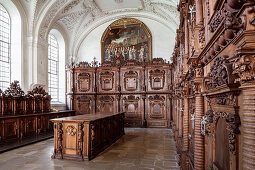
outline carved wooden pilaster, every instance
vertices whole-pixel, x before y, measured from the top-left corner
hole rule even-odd
[[[84,133],[83,129],[84,125],[81,123],[79,123],[78,126],[78,152],[80,153],[78,153],[82,158],[83,161],[83,139]]]
[[[203,74],[203,67],[202,69],[199,65],[197,69],[196,67],[195,89],[195,120],[194,139],[194,169],[197,170],[203,170],[204,168],[204,139],[202,135],[201,134],[201,120],[204,115],[204,98],[201,93],[202,80]]]
[[[255,86],[253,87],[243,89],[243,105],[244,109],[243,116],[243,124],[242,122],[243,130],[243,149],[242,147],[243,155],[243,169],[251,169],[249,170],[255,169],[255,161],[254,163],[255,157],[255,143],[254,145],[255,137],[255,128],[254,130],[255,124],[255,118],[254,120],[255,114]]]
[[[254,129],[255,125],[255,87],[255,55],[247,55],[241,54],[243,55],[239,55],[233,66],[235,70],[232,74],[237,74],[240,78],[235,80],[241,82],[241,87],[243,94],[243,98],[242,102],[243,106],[242,127],[243,142],[242,149],[242,168],[244,169],[251,170],[255,169],[255,151],[254,153],[255,147],[255,143],[254,145],[255,137]]]
[[[57,126],[58,130],[57,133],[58,137],[57,135],[58,147],[58,152],[61,156],[61,159],[63,159],[63,151],[62,153],[63,149],[63,143],[62,145],[63,137],[63,128],[62,130],[63,126],[62,123],[59,123],[57,124],[58,128]]]
[[[204,114],[204,98],[201,94],[197,94],[195,98],[195,131],[194,148],[194,164],[195,170],[203,170],[204,168],[204,140],[202,135],[201,134],[201,124],[200,122]]]
[[[202,0],[196,0],[196,25],[202,25],[203,23],[203,5]]]
[[[189,110],[189,105],[188,101],[189,102],[187,97],[185,97],[184,100],[184,107],[183,122],[183,151],[187,151],[188,149],[188,138],[189,122],[189,114],[188,116]]]
[[[181,98],[179,99],[180,103],[179,108],[178,107],[179,113],[178,112],[179,116],[179,121],[178,119],[179,123],[179,129],[178,127],[179,131],[179,137],[182,137],[183,133],[183,99]]]

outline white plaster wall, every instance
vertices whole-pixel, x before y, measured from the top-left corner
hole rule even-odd
[[[144,23],[150,30],[152,34],[152,57],[155,58],[161,58],[165,59],[169,62],[174,47],[175,39],[175,33],[168,29],[167,27],[160,23],[150,19],[137,17],[136,19],[138,19]],[[88,34],[88,35],[83,41],[78,51],[78,56],[77,54],[76,62],[85,61],[91,62],[95,56],[97,60],[97,61],[101,62],[101,38],[105,29],[115,20],[108,22],[96,28]]]

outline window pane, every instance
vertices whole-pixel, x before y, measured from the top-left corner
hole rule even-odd
[[[59,79],[58,67],[59,59],[59,47],[56,38],[51,34],[49,34],[48,39],[48,45],[49,43],[48,52],[48,80],[49,94],[51,95],[52,101],[56,101],[55,102],[59,101]]]
[[[10,23],[10,18],[8,13],[4,7],[0,4],[0,89],[4,90],[3,91],[9,86],[11,77],[11,65],[10,50],[11,46],[10,41],[11,28]]]

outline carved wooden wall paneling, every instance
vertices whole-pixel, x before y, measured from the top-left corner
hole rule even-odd
[[[146,107],[147,111],[146,109],[147,115],[146,113],[147,125],[149,127],[167,127],[168,125],[167,119],[168,121],[167,113],[169,113],[169,104],[170,106],[169,100],[168,100],[166,95],[148,95],[148,97],[146,100],[146,105],[149,107]]]
[[[189,125],[189,133],[188,164],[182,163],[182,169],[229,169],[233,170],[242,169],[255,169],[254,161],[255,157],[253,150],[255,149],[254,140],[255,138],[253,133],[255,122],[252,116],[254,113],[254,77],[255,73],[254,68],[255,54],[254,49],[255,31],[255,1],[251,0],[213,0],[198,1],[181,1],[178,6],[180,13],[180,27],[177,31],[176,43],[173,55],[172,74],[173,82],[172,84],[175,94],[173,94],[174,104],[179,102],[178,95],[184,91],[180,84],[189,83],[193,89],[194,93],[189,94],[193,97],[204,96],[203,102],[206,104],[201,106],[202,101],[195,103],[196,114],[193,116],[193,107],[188,108],[190,119],[195,119],[195,137],[193,127],[194,122],[190,120]],[[187,162],[186,158],[182,158],[182,162]],[[174,125],[179,123],[179,120],[175,120]],[[177,148],[181,148],[181,144],[177,144]],[[187,154],[183,150],[182,155]],[[242,123],[240,130],[239,128],[241,121]],[[181,134],[181,132],[176,132],[176,134]]]
[[[66,82],[71,84],[66,86],[72,89],[72,81],[75,83],[75,87],[73,91],[67,93],[66,99],[67,99],[68,108],[76,110],[78,114],[85,114],[99,112],[111,111],[115,112],[123,110],[127,110],[127,115],[125,119],[125,125],[130,126],[141,127],[146,125],[146,115],[150,113],[149,118],[150,120],[149,127],[170,127],[170,103],[169,94],[171,94],[171,89],[170,82],[171,84],[170,64],[165,62],[163,59],[159,58],[154,59],[150,62],[144,63],[133,61],[125,61],[117,57],[116,62],[106,62],[99,66],[93,66],[89,65],[85,62],[82,62],[75,66],[66,69],[68,81]],[[79,90],[77,84],[82,81],[72,80],[72,71],[75,79],[80,78],[90,80],[83,81],[92,86],[94,90],[91,89],[86,91]],[[150,100],[147,98],[151,95],[153,96],[156,94],[160,94],[161,100]],[[144,101],[148,99],[148,103]],[[92,81],[96,84],[91,84]]]
[[[80,93],[78,92],[83,92],[90,93],[95,92],[95,84],[94,80],[95,74],[95,69],[91,68],[83,68],[79,69],[74,69],[73,77],[74,75],[74,81],[72,81],[72,78],[71,74],[68,73],[69,76],[70,74],[70,80],[66,80],[70,83],[71,83],[70,88],[73,82],[74,84],[74,91],[72,92]],[[70,89],[72,89],[71,87]]]
[[[112,93],[118,91],[119,81],[119,72],[117,67],[102,67],[97,69],[97,83],[96,81],[98,88],[98,93]]]

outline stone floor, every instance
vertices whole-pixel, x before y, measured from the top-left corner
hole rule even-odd
[[[130,170],[161,169],[175,170],[180,168],[177,166],[175,144],[172,133],[169,129],[155,129],[149,128],[145,129],[135,128],[128,128],[124,130],[126,134],[114,144],[99,155],[94,159],[90,161],[76,161],[64,160],[50,159],[53,152],[53,139],[51,139],[0,154],[0,170],[6,170],[10,169],[17,170],[29,169],[34,170],[63,170],[61,169],[70,170],[90,169],[97,170],[105,169],[110,170],[114,169],[119,170],[123,170],[127,169]]]

